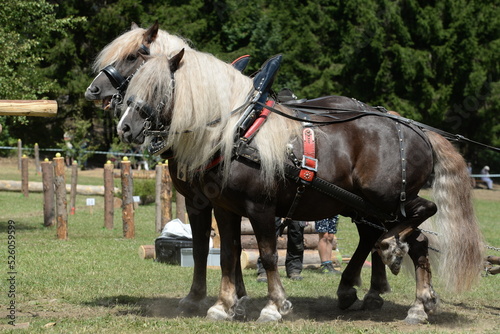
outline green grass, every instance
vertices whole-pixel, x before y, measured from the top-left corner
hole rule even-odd
[[[86,203],[87,196],[77,196],[76,214],[68,216],[69,241],[57,240],[55,228],[43,228],[42,194],[31,193],[27,199],[15,192],[0,192],[0,231],[1,237],[0,286],[0,324],[6,324],[7,287],[4,283],[7,276],[7,222],[12,219],[16,224],[16,283],[17,323],[29,323],[29,333],[298,333],[394,333],[493,332],[498,329],[500,310],[498,295],[499,276],[484,277],[473,291],[458,295],[443,292],[437,283],[437,289],[442,299],[442,313],[431,317],[429,325],[408,326],[401,322],[414,298],[415,280],[407,275],[389,276],[393,292],[384,296],[386,302],[381,311],[339,311],[336,307],[336,292],[339,277],[326,277],[309,270],[304,271],[304,281],[298,282],[283,279],[283,284],[294,307],[294,312],[280,323],[260,324],[253,322],[211,322],[200,316],[181,316],[176,309],[179,300],[186,295],[191,284],[192,269],[140,259],[137,252],[140,245],[152,244],[157,235],[154,231],[154,205],[141,206],[135,211],[136,238],[129,240],[122,238],[121,221],[121,210],[115,210],[115,230],[104,230],[103,198],[95,195],[96,204],[91,215]],[[481,226],[488,244],[500,246],[497,219],[500,215],[499,200],[477,200],[476,204]],[[266,304],[267,286],[255,282],[256,270],[246,269],[244,273],[247,290],[251,298],[251,310],[258,310]],[[342,218],[339,227],[339,246],[342,254],[352,254],[358,241],[356,228],[348,219]],[[220,270],[208,270],[208,306],[216,300],[220,282]],[[364,285],[359,289],[358,296],[362,297],[367,290],[370,274],[369,268],[362,271]],[[81,184],[101,184],[98,177],[79,180]],[[5,175],[17,176],[15,170]]]

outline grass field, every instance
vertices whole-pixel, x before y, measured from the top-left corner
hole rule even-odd
[[[121,229],[121,210],[115,211],[115,230],[103,229],[103,198],[95,195],[96,205],[91,213],[86,204],[86,196],[77,196],[76,215],[69,215],[69,241],[57,241],[55,229],[43,227],[42,193],[31,193],[27,199],[17,192],[0,192],[1,263],[0,268],[0,331],[17,333],[24,330],[10,328],[7,306],[14,300],[16,307],[16,325],[28,327],[24,332],[35,333],[286,333],[445,333],[451,332],[470,333],[495,333],[499,331],[500,319],[500,301],[499,296],[500,276],[482,277],[474,290],[458,295],[446,292],[443,286],[446,282],[434,282],[441,299],[441,313],[430,317],[428,325],[408,326],[402,321],[414,298],[415,282],[410,275],[389,276],[393,292],[384,296],[386,301],[382,309],[377,311],[338,310],[335,296],[339,277],[326,277],[308,269],[304,271],[304,280],[299,282],[282,279],[290,300],[294,305],[294,311],[280,323],[260,324],[252,320],[266,303],[267,287],[255,281],[256,270],[244,269],[245,283],[250,297],[248,322],[214,322],[204,319],[203,314],[188,316],[178,313],[177,304],[187,293],[191,284],[192,269],[139,259],[137,251],[140,245],[152,244],[157,235],[154,231],[154,204],[140,207],[135,211],[136,239],[124,240]],[[500,191],[476,190],[476,209],[486,241],[489,245],[500,247],[498,224],[500,216]],[[340,252],[344,255],[352,254],[358,241],[355,226],[346,218],[341,218],[338,235]],[[15,227],[15,284],[11,286],[8,262],[8,238],[9,220]],[[205,311],[216,299],[220,282],[220,270],[208,270],[208,301],[202,307]],[[14,160],[0,160],[0,180],[21,180]],[[79,184],[102,185],[102,169],[80,172]],[[358,297],[362,298],[368,287],[370,272],[368,268],[363,270],[364,285],[359,289]],[[30,175],[31,181],[41,181],[33,170]],[[15,287],[15,298],[8,297],[11,287]],[[499,256],[498,252],[491,250],[487,254]]]

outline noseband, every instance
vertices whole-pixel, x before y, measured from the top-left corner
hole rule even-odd
[[[114,65],[109,65],[105,67],[101,70],[107,77],[112,85],[118,92],[112,96],[111,105],[113,107],[120,105],[123,101],[123,97],[128,87],[130,81],[137,72],[145,63],[144,60],[141,65],[131,74],[126,78],[118,71]],[[138,53],[145,55],[150,55],[150,49],[142,44],[138,51]]]

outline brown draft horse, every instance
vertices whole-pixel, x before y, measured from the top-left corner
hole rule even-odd
[[[171,53],[177,49],[190,47],[183,40],[158,29],[157,23],[146,30],[141,29],[133,23],[131,30],[118,38],[102,51],[97,58],[95,68],[103,68],[88,88],[85,95],[88,100],[103,100],[103,108],[108,109],[111,104],[115,109],[121,101],[129,81],[136,71],[146,60],[149,53]],[[198,311],[199,306],[206,296],[206,259],[208,251],[208,237],[210,228],[212,205],[200,189],[192,183],[188,184],[177,177],[177,164],[175,159],[169,159],[170,170],[176,189],[186,197],[187,209],[189,215],[194,237],[194,274],[190,293],[180,301],[180,308],[185,311]],[[373,253],[372,281],[370,292],[365,296],[363,308],[381,308],[383,301],[379,295],[390,290],[385,273],[385,266],[380,260],[377,253]],[[363,262],[373,242],[362,241],[358,250],[352,258],[348,269],[354,274],[346,275],[351,279],[344,279],[351,287],[355,284],[361,285],[360,275]],[[241,276],[241,269],[238,262],[236,283],[239,299],[247,294]],[[355,290],[351,289],[349,298],[343,298],[344,303],[339,306],[346,309],[357,299]],[[336,106],[336,100],[332,99],[332,107]],[[241,308],[237,313],[245,313]]]
[[[248,216],[255,231],[263,264],[268,276],[269,300],[258,319],[262,321],[278,320],[291,309],[277,272],[274,216],[288,216],[299,189],[301,196],[300,201],[290,218],[301,220],[314,220],[339,214],[351,217],[360,222],[370,222],[383,228],[382,236],[373,244],[371,229],[361,240],[369,240],[367,248],[375,247],[382,260],[394,273],[398,273],[403,255],[408,252],[416,268],[417,286],[416,301],[409,311],[407,320],[411,322],[425,321],[436,305],[436,294],[432,288],[426,238],[415,231],[422,222],[439,211],[436,225],[446,231],[440,240],[443,259],[437,264],[445,266],[450,288],[465,289],[479,276],[482,245],[481,237],[473,211],[464,160],[448,142],[436,133],[423,131],[402,119],[383,117],[369,106],[361,105],[364,115],[345,122],[327,122],[332,119],[324,114],[311,114],[309,122],[325,122],[315,126],[317,157],[320,162],[317,171],[318,177],[359,197],[367,207],[362,208],[347,204],[313,187],[305,187],[295,179],[287,176],[288,153],[292,152],[299,157],[303,155],[301,132],[303,123],[272,113],[250,143],[259,155],[259,164],[234,153],[235,131],[241,123],[241,111],[252,104],[254,91],[252,80],[211,55],[186,49],[170,59],[164,56],[151,57],[137,72],[130,82],[125,100],[132,102],[124,111],[117,128],[120,137],[127,142],[144,143],[152,123],[160,126],[165,146],[173,150],[175,159],[186,170],[189,180],[199,183],[214,207],[221,232],[221,260],[222,278],[219,299],[207,312],[210,318],[231,318],[238,300],[235,285],[235,270],[240,248],[235,243],[238,231],[234,226],[241,216]],[[339,305],[348,306],[354,301],[348,267],[342,278],[338,291]],[[417,195],[434,169],[436,204]],[[357,101],[340,97],[338,103],[345,110],[354,112]],[[210,173],[207,169],[215,156],[223,157],[222,163]],[[275,109],[285,115],[292,116],[295,110],[279,104]],[[359,233],[366,234],[367,228],[361,227]],[[342,117],[343,113],[338,111],[333,117]],[[314,101],[321,105],[321,99]]]

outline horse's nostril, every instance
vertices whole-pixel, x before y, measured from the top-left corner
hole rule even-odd
[[[89,91],[94,94],[98,94],[100,92],[100,88],[97,86],[91,86],[90,88],[89,86]]]

